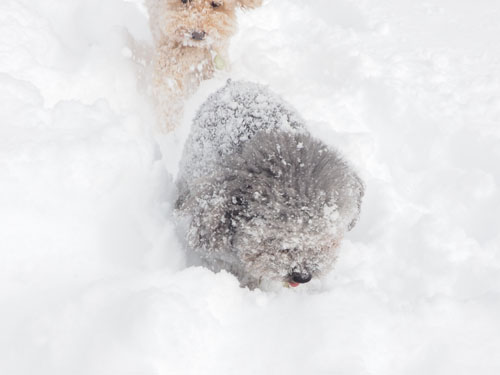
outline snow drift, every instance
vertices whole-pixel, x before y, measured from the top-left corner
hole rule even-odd
[[[232,77],[267,84],[292,104],[311,125],[313,135],[338,148],[356,165],[368,187],[360,222],[344,241],[336,269],[324,280],[299,289],[265,293],[239,288],[236,278],[226,273],[215,274],[202,268],[186,268],[182,241],[172,221],[173,181],[190,120],[199,104],[226,81],[226,74],[205,83],[187,106],[185,124],[176,134],[156,135],[141,62],[133,58],[128,39],[151,41],[142,1],[98,0],[2,0],[0,7],[0,368],[1,374],[303,374],[497,374],[500,370],[500,270],[498,225],[500,200],[500,52],[497,2],[381,0],[268,1],[261,9],[240,16],[240,30],[231,45]]]

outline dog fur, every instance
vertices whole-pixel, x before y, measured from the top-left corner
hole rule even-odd
[[[193,93],[202,81],[213,77],[215,70],[227,68],[228,60],[228,49],[230,37],[236,32],[236,8],[254,8],[262,4],[262,0],[147,0],[147,6],[150,17],[150,26],[152,31],[155,47],[155,52],[153,74],[153,91],[160,114],[160,120],[162,128],[168,131],[176,127],[182,116],[184,100]]]
[[[254,83],[228,81],[227,85],[208,98],[198,111],[186,144],[177,181],[178,195],[176,206],[178,213],[188,218],[188,244],[201,258],[206,266],[215,271],[224,269],[236,275],[243,286],[256,287],[264,281],[292,282],[294,275],[303,275],[304,280],[319,277],[330,270],[336,258],[337,249],[344,234],[354,226],[359,215],[364,189],[362,181],[338,152],[310,135],[301,117],[287,104],[265,87]]]

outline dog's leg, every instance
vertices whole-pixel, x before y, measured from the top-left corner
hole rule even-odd
[[[214,69],[209,50],[197,48],[190,48],[177,45],[167,44],[157,47],[154,64],[153,81],[153,93],[157,102],[161,128],[162,130],[171,131],[179,125],[182,119],[183,113],[184,102],[198,87],[201,81],[213,77]]]
[[[158,114],[159,116],[160,129],[163,131],[170,131],[177,127],[182,118],[183,107],[183,103],[185,95],[185,91],[184,78],[182,72],[178,68],[177,61],[179,56],[175,56],[175,50],[169,44],[157,47],[154,60],[153,79],[153,94],[156,100]]]

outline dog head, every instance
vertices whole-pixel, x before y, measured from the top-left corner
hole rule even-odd
[[[210,257],[214,251],[235,256],[245,275],[254,280],[275,280],[295,284],[304,283],[329,271],[334,262],[339,244],[344,234],[353,227],[358,217],[364,188],[362,182],[342,158],[333,150],[304,132],[261,131],[242,145],[241,153],[225,158],[215,175],[197,186],[199,191],[193,192],[189,209],[194,215],[188,237],[191,246],[199,249]]]
[[[157,33],[177,43],[187,46],[206,48],[210,48],[225,43],[231,35],[235,33],[236,29],[236,8],[253,8],[259,6],[263,0],[149,0],[157,2],[152,7],[152,15],[155,19]]]

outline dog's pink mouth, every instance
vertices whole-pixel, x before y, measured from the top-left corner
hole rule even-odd
[[[290,287],[294,287],[294,288],[299,286],[301,284],[294,282],[289,282]]]

